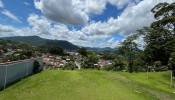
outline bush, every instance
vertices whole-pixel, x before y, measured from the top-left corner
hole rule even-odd
[[[161,67],[161,61],[155,61],[154,63],[154,67],[159,68]]]
[[[56,46],[51,46],[49,47],[49,51],[51,54],[58,55],[63,55],[64,54],[64,50],[60,47],[55,45]]]
[[[34,63],[33,73],[38,73],[40,70],[40,64],[38,60],[35,60]]]
[[[109,71],[121,71],[120,68],[120,66],[115,66],[112,64],[110,65],[106,65],[108,66],[104,67],[104,70]]]
[[[70,62],[68,63],[64,66],[61,66],[61,69],[64,70],[74,70],[78,68],[74,62]]]
[[[128,64],[128,70],[130,73],[134,72],[134,70],[133,61],[129,61]]]
[[[104,70],[109,71],[113,71],[111,70],[115,69],[113,65],[107,65],[109,66],[105,66],[104,69]]]
[[[83,56],[87,56],[87,52],[86,48],[81,48],[78,50],[76,51]]]
[[[143,69],[145,68],[139,65],[140,66],[135,66],[134,64],[133,68],[134,72],[142,72],[147,70],[145,69]]]
[[[169,57],[169,62],[168,63],[169,69],[173,71],[173,77],[175,77],[175,53],[174,51],[171,55],[170,59]]]
[[[104,70],[109,71],[121,71],[125,69],[125,64],[123,63],[123,59],[122,59],[118,57],[117,59],[113,60],[113,63],[104,67]]]
[[[97,68],[98,70],[98,66],[94,66],[94,64],[97,64],[99,60],[99,57],[93,52],[89,52],[92,54],[88,54],[88,56],[83,58],[82,60],[83,60],[81,65],[82,67],[82,68],[86,69],[91,68],[89,69],[93,69]]]
[[[118,57],[118,58],[114,60],[113,66],[116,67],[117,67],[118,71],[124,70],[125,69],[125,65],[122,60],[122,59]]]
[[[147,64],[146,61],[145,59],[146,59],[142,51],[134,61],[133,67],[134,65],[133,70],[136,72],[143,72],[147,71],[148,67],[147,69],[148,66],[148,62]]]
[[[161,61],[155,61],[153,66],[154,66],[155,71],[161,71]]]

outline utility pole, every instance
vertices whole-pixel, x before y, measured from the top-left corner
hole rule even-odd
[[[147,80],[148,78],[148,74],[149,66],[147,64]]]
[[[170,87],[172,87],[172,83],[173,77],[172,75],[173,71],[171,69],[170,81]]]
[[[5,90],[6,89],[7,79],[7,72],[8,68],[7,70],[7,64],[5,67],[6,69],[5,76],[4,89]]]

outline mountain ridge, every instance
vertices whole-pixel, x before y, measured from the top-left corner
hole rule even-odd
[[[45,39],[38,36],[15,36],[13,37],[5,37],[1,39],[6,40],[8,40],[20,42],[29,44],[34,46],[49,45],[58,45],[64,49],[69,50],[78,50],[79,48],[79,46],[77,46],[67,41],[61,40],[57,40]]]
[[[0,38],[4,40],[8,40],[15,41],[25,43],[35,46],[48,45],[58,45],[64,49],[69,50],[77,50],[81,47],[76,45],[75,45],[67,41],[63,40],[54,40],[42,38],[38,36],[16,36],[12,37],[6,37]],[[98,52],[109,51],[113,51],[115,50],[109,47],[102,48],[94,47],[83,47],[89,50],[97,51]]]

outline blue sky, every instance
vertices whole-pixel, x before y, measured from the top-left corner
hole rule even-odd
[[[16,27],[24,27],[28,26],[28,24],[27,20],[28,16],[32,13],[35,13],[39,15],[42,15],[41,11],[37,10],[34,5],[34,1],[32,0],[2,0],[4,6],[4,10],[5,9],[9,11],[13,14],[18,17],[21,22],[22,23],[16,22],[12,19],[8,17],[7,16],[2,14],[1,12],[0,17],[2,19],[3,19],[1,23],[1,24],[8,25],[12,25]],[[2,11],[2,8],[1,9]]]
[[[136,30],[148,25],[154,21],[153,15],[150,11],[152,7],[153,7],[160,2],[173,2],[173,0],[114,0],[0,0],[0,37],[17,36],[21,36],[38,35],[41,37],[45,38],[62,40],[66,40],[80,46],[99,47],[111,47],[113,48],[118,46],[120,42],[127,36],[136,33]]]

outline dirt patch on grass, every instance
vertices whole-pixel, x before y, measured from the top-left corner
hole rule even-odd
[[[155,90],[142,87],[142,89],[150,93],[155,96],[160,100],[174,100],[175,98],[171,97],[170,95],[166,94],[163,92],[162,92]]]

